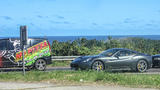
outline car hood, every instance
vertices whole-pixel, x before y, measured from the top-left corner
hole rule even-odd
[[[97,55],[94,55],[92,56],[82,56],[78,58],[83,59],[93,58],[97,58],[101,56]]]

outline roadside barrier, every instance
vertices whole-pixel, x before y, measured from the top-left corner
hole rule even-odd
[[[75,59],[76,58],[81,57],[79,56],[53,56],[51,57],[52,61],[71,61]]]

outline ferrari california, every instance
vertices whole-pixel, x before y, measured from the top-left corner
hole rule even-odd
[[[90,69],[98,71],[107,70],[115,70],[113,69],[120,70],[130,70],[140,72],[144,72],[148,69],[151,68],[152,64],[152,56],[146,54],[140,53],[139,52],[128,49],[120,48],[112,48],[114,49],[109,49],[97,55],[91,56],[83,56],[79,57],[72,61],[70,65],[72,67],[70,68],[75,70],[79,69],[83,69],[82,70],[86,69]]]

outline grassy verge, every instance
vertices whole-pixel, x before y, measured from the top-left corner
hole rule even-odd
[[[58,71],[46,72],[28,71],[25,76],[21,75],[23,74],[18,72],[5,73],[1,73],[0,76],[0,81],[14,81],[31,82],[51,82],[62,84],[89,84],[93,84],[95,83],[99,85],[100,84],[107,84],[120,85],[134,87],[143,87],[156,88],[160,88],[160,76],[155,74],[156,75],[138,74],[134,74],[116,73],[101,72],[87,71]]]
[[[51,67],[57,67],[62,66],[67,67],[65,66],[70,66],[71,61],[52,61],[52,64],[48,65]]]

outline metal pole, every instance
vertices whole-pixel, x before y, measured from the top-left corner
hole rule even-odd
[[[22,56],[23,70],[23,75],[25,75],[25,64],[24,55],[25,57],[24,52],[24,46],[27,45],[27,37],[28,39],[27,34],[27,27],[25,26],[20,26],[20,41],[22,52]]]
[[[23,67],[23,75],[25,75],[25,66],[24,53],[24,45],[22,45],[22,55]]]

